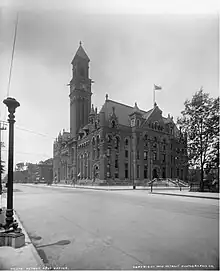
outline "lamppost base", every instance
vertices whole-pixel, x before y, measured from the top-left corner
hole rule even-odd
[[[21,232],[17,231],[19,232],[12,231],[14,232],[7,232],[3,231],[5,232],[0,232],[0,246],[9,246],[15,248],[19,248],[24,246],[25,244],[25,235]]]
[[[6,219],[6,213],[7,213],[6,209],[3,209],[1,214],[0,217],[0,246],[10,246],[16,248],[17,248],[21,247],[25,245],[25,236],[22,232],[21,228],[18,228],[18,224],[15,219],[11,224],[7,224],[7,221],[3,224],[3,220],[4,222]]]

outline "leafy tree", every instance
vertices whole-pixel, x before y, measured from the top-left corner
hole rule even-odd
[[[199,166],[201,171],[200,186],[200,190],[203,191],[204,189],[204,168],[216,164],[218,157],[219,135],[219,98],[210,98],[208,93],[204,93],[202,88],[200,91],[196,92],[193,96],[191,100],[186,100],[184,104],[185,109],[181,112],[182,116],[178,118],[177,123],[182,127],[182,131],[187,133],[187,143],[188,151],[189,163],[194,166]]]
[[[1,160],[0,166],[0,170],[1,174],[3,174],[5,170],[5,168],[4,161]]]
[[[19,162],[21,163],[17,163],[15,169],[17,171],[23,171],[24,170],[24,166],[25,166],[24,162]]]

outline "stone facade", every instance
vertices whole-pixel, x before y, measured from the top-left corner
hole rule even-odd
[[[54,177],[57,181],[63,181],[68,182],[73,179],[78,181],[80,179],[98,179],[108,183],[114,180],[125,182],[144,181],[157,177],[166,178],[178,178],[183,180],[187,179],[188,172],[187,157],[187,144],[186,135],[181,133],[174,122],[171,116],[166,117],[162,116],[162,112],[155,102],[153,109],[147,111],[139,109],[136,102],[134,106],[130,106],[111,100],[107,94],[104,103],[100,111],[91,106],[91,87],[92,81],[89,77],[89,59],[80,43],[79,48],[72,62],[73,68],[73,76],[70,82],[70,133],[64,131],[60,133],[54,144],[54,163],[53,167]]]

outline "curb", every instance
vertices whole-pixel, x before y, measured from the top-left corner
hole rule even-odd
[[[60,187],[64,188],[77,189],[87,189],[99,191],[129,191],[146,190],[146,191],[151,190],[146,188],[136,189],[129,188],[121,189],[117,189],[108,188],[110,189],[99,188],[78,186],[76,187],[72,186],[52,185],[47,187],[53,187],[59,188]],[[149,191],[149,194],[167,195],[172,196],[179,196],[184,197],[199,198],[210,199],[219,200],[219,197],[200,196],[194,195],[196,196],[190,195],[179,194],[169,193],[151,192]],[[30,184],[31,186],[33,185],[31,184]],[[44,186],[46,187],[48,186]]]
[[[180,194],[166,193],[151,192],[149,193],[153,194],[164,195],[179,196],[184,197],[199,198],[210,199],[218,200],[220,199],[216,197],[202,196],[198,196],[188,195]]]
[[[59,185],[52,185],[50,186],[43,186],[46,187],[51,187],[58,188],[60,187],[70,189],[88,189],[95,190],[100,191],[98,190],[105,191],[123,191],[128,190],[126,191],[137,190],[149,190],[146,188],[137,189],[130,188],[126,188],[122,189],[118,188],[114,189],[110,188],[106,189],[102,188],[88,187],[80,186],[74,187],[76,186],[67,186],[63,185],[65,186]],[[31,183],[30,186],[33,186]],[[34,186],[37,187],[37,186],[38,185]]]
[[[27,243],[31,250],[33,256],[37,263],[40,268],[40,269],[44,269],[45,267],[45,263],[44,265],[43,261],[39,255],[35,247],[31,241],[29,236],[27,232],[21,222],[19,216],[15,210],[14,208],[14,217],[17,222],[18,222],[19,226],[22,230],[23,234],[24,232],[25,238],[25,243]]]

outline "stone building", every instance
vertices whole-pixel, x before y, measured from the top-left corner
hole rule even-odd
[[[80,42],[80,45],[72,61],[72,78],[70,82],[70,132],[66,132],[60,133],[54,144],[54,163],[53,167],[54,177],[57,181],[66,181],[74,179],[78,181],[81,179],[93,179],[94,175],[101,182],[111,183],[113,180],[119,182],[139,182],[148,180],[156,177],[167,178],[179,178],[183,180],[187,179],[188,170],[187,161],[187,144],[186,135],[182,134],[178,129],[171,116],[164,117],[156,102],[151,110],[140,110],[136,102],[133,107],[112,100],[106,95],[104,103],[100,111],[91,104],[91,98],[92,94],[91,89],[92,81],[89,77],[89,59]]]

